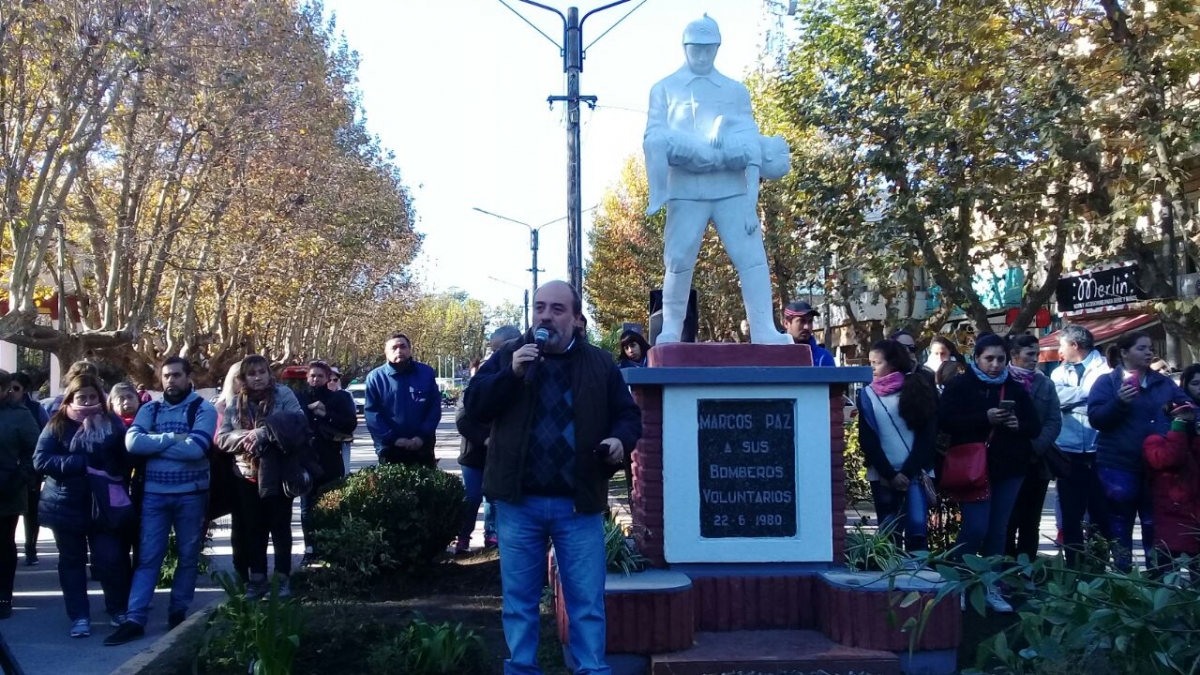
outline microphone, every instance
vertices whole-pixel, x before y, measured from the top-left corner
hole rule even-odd
[[[538,349],[539,358],[530,363],[526,369],[524,380],[526,384],[532,383],[534,379],[534,374],[536,367],[540,360],[540,356],[545,344],[548,340],[550,336],[549,330],[544,327],[538,327],[534,333],[534,342]]]

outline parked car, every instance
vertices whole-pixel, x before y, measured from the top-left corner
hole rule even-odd
[[[365,395],[366,387],[365,383],[354,383],[345,388],[349,391],[355,402],[356,413],[360,416],[364,414],[365,402]]]

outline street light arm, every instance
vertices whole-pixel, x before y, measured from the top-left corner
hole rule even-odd
[[[532,226],[524,222],[520,221],[501,215],[493,213],[477,207],[473,207],[473,210],[499,219],[522,225],[530,229],[534,229]]]
[[[537,231],[549,225],[557,223],[567,219],[569,216],[563,216],[542,224],[534,228],[530,228]],[[581,213],[585,213],[596,209],[598,205],[594,205],[594,206],[581,210]]]
[[[564,14],[556,8],[539,3],[532,0],[518,0],[521,2],[527,4],[546,10],[550,11],[559,16],[565,26],[567,20]],[[628,0],[621,0],[626,1]]]
[[[585,54],[589,49],[647,2],[649,0],[641,0],[641,2],[620,18],[607,29],[583,48]],[[628,2],[630,0],[620,0],[607,5],[590,11],[581,19],[580,24],[581,30],[584,23],[588,17],[600,11]]]
[[[527,18],[503,0],[499,0],[501,4],[511,11],[536,31],[561,50],[565,48],[534,24]],[[552,11],[559,15],[565,26],[566,20],[564,16],[556,9],[525,0],[520,1]]]

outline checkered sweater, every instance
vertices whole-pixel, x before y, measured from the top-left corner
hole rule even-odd
[[[206,401],[201,401],[192,428],[188,427],[187,412],[189,407],[199,396],[193,391],[179,403],[171,404],[164,400],[150,402],[140,409],[126,434],[126,444],[130,454],[145,458],[145,492],[155,494],[185,494],[208,490],[210,478],[208,454],[216,427],[216,409]],[[175,441],[175,434],[188,434],[183,441]]]

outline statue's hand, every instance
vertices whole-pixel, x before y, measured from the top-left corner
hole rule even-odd
[[[743,144],[725,149],[724,156],[724,164],[727,169],[736,170],[741,170],[746,168],[749,164],[751,157],[751,153]]]

